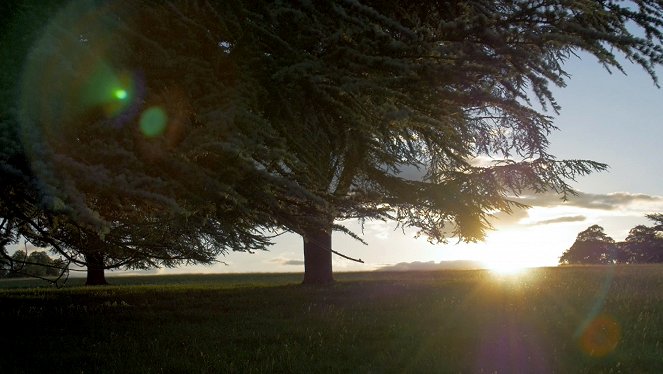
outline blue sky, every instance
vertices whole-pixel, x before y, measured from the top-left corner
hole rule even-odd
[[[337,257],[334,261],[335,271],[362,271],[403,263],[424,263],[460,260],[475,260],[492,267],[509,266],[554,266],[562,252],[571,245],[579,232],[594,224],[602,225],[615,240],[623,240],[632,226],[648,223],[643,214],[663,211],[663,164],[660,159],[663,142],[663,90],[657,89],[647,74],[639,67],[625,63],[626,76],[619,72],[609,73],[588,56],[568,61],[566,68],[571,75],[567,87],[553,90],[562,110],[554,122],[561,129],[550,137],[550,151],[560,159],[588,159],[608,163],[610,171],[581,178],[573,185],[581,194],[565,203],[553,194],[546,194],[524,201],[533,206],[528,211],[516,211],[512,216],[500,216],[494,223],[496,230],[490,232],[485,242],[473,244],[456,243],[453,239],[446,245],[432,245],[424,238],[414,239],[414,231],[403,232],[392,222],[368,222],[364,228],[364,238],[368,243],[367,247],[340,233],[335,233],[333,239],[335,249],[353,257],[363,259],[366,264],[359,264]],[[226,263],[209,266],[194,266],[161,270],[157,272],[266,272],[303,271],[302,241],[300,237],[288,234],[278,238],[270,251],[253,254],[231,253],[220,259]],[[345,222],[347,226],[361,233],[361,227],[355,222]],[[657,72],[663,80],[663,68]]]

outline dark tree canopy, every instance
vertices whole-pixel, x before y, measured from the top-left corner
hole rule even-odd
[[[16,250],[9,260],[5,258],[0,269],[1,276],[10,277],[36,277],[40,278],[49,277],[56,277],[60,275],[66,270],[64,261],[61,259],[53,259],[44,251],[32,251],[29,254],[22,250]]]
[[[606,264],[621,263],[628,264],[663,263],[663,214],[649,214],[645,216],[654,222],[654,226],[638,225],[632,228],[623,242],[616,243],[613,239],[606,235],[601,226],[594,225],[579,234],[573,246],[564,252],[560,259],[560,264]]]
[[[35,35],[21,69],[20,86],[8,89],[18,98],[16,110],[3,110],[1,135],[8,136],[22,167],[16,177],[28,180],[30,188],[21,199],[2,202],[13,215],[2,213],[4,238],[15,238],[27,222],[32,240],[46,240],[71,258],[102,256],[103,264],[138,266],[170,265],[190,260],[204,262],[229,250],[265,249],[270,231],[281,228],[303,235],[307,283],[331,283],[332,230],[346,230],[334,222],[342,218],[393,219],[438,242],[452,235],[468,241],[483,239],[490,212],[511,210],[511,197],[524,191],[572,193],[569,180],[607,166],[588,160],[558,160],[548,152],[548,135],[556,128],[546,110],[559,111],[549,85],[565,85],[564,62],[582,50],[596,57],[602,66],[620,70],[619,53],[651,73],[663,62],[663,5],[658,1],[558,1],[388,2],[345,0],[313,2],[223,1],[168,1],[72,2],[65,6]],[[26,221],[14,208],[22,204],[33,207],[35,220]],[[484,155],[495,160],[490,166],[478,166],[473,160]],[[420,178],[406,177],[403,170],[420,169]]]
[[[226,56],[207,56],[200,71],[195,72],[195,66],[171,66],[166,77],[141,59],[156,57],[149,41],[149,30],[140,30],[141,20],[149,20],[150,2],[99,5],[92,2],[71,2],[57,12],[43,14],[33,6],[16,6],[14,16],[32,26],[8,27],[6,40],[27,56],[19,67],[12,56],[3,56],[2,65],[8,67],[2,88],[3,101],[0,131],[1,180],[0,225],[3,255],[7,258],[6,245],[18,242],[20,236],[39,246],[51,246],[70,262],[88,267],[88,284],[104,284],[103,269],[116,267],[143,268],[193,262],[209,263],[228,250],[251,251],[265,248],[270,243],[264,234],[273,227],[272,208],[277,209],[275,195],[287,191],[289,196],[297,196],[298,187],[267,172],[260,162],[273,162],[272,151],[256,138],[261,128],[250,134],[236,130],[251,121],[251,112],[235,107],[227,120],[217,106],[222,101],[204,86],[213,81],[208,74]],[[171,41],[188,44],[185,49],[193,49],[199,40],[183,38],[184,33]],[[181,78],[188,68],[194,70],[190,81]],[[267,153],[263,160],[252,157],[259,152]],[[127,23],[118,22],[117,16],[127,16]],[[191,93],[199,100],[193,104],[188,101]],[[29,38],[23,35],[24,28],[30,31]],[[165,114],[167,123],[159,122]],[[230,134],[227,142],[223,133]]]
[[[328,204],[324,226],[294,229],[305,237],[306,282],[323,283],[331,280],[329,235],[335,218],[396,219],[401,225],[416,227],[432,241],[444,241],[449,234],[471,241],[483,239],[488,211],[509,211],[512,204],[508,197],[526,190],[542,191],[552,189],[564,195],[571,191],[567,181],[590,171],[604,169],[605,165],[586,161],[559,161],[547,152],[549,133],[555,129],[552,118],[535,109],[530,99],[556,112],[559,108],[550,92],[549,85],[563,86],[567,76],[562,64],[580,50],[593,55],[605,66],[621,69],[614,52],[621,52],[653,75],[653,67],[662,62],[660,2],[629,4],[596,1],[516,3],[495,1],[426,3],[337,1],[302,5],[287,2],[267,5],[255,12],[261,15],[255,47],[266,51],[254,70],[268,94],[264,99],[265,116],[286,142],[290,154],[297,156],[286,166],[298,183],[320,194]],[[402,176],[402,169],[420,167],[423,177],[416,181]],[[471,161],[478,156],[490,156],[497,161],[489,167],[478,167]],[[645,38],[635,37],[625,25],[630,22],[645,29]]]
[[[620,243],[626,255],[626,263],[659,263],[663,262],[663,214],[649,214],[646,217],[655,222],[652,227],[643,225],[639,225],[631,229],[624,242]]]
[[[619,247],[612,238],[605,234],[602,226],[594,225],[578,234],[576,240],[572,246],[564,252],[560,259],[560,264],[613,264],[619,262],[622,258]]]

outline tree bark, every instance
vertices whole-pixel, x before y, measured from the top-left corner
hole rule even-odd
[[[304,256],[305,268],[303,284],[312,285],[326,285],[334,282],[332,271],[332,233],[331,229],[326,230],[319,228],[307,230],[303,235],[304,245]]]
[[[85,254],[85,257],[87,265],[87,279],[85,284],[88,286],[104,285],[108,284],[105,277],[105,271],[104,267],[103,254],[98,252],[91,253]]]

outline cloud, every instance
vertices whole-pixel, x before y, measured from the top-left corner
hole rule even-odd
[[[663,196],[655,196],[643,194],[634,194],[621,192],[602,195],[600,194],[589,194],[583,193],[576,197],[572,197],[569,202],[576,206],[592,209],[614,210],[638,204],[641,205],[649,205],[663,207]]]
[[[514,198],[513,200],[527,205],[538,207],[573,207],[602,210],[616,210],[634,206],[641,206],[655,210],[663,209],[663,196],[630,193],[626,192],[618,192],[606,194],[593,194],[580,192],[576,195],[568,196],[568,201],[563,201],[560,196],[554,193],[549,192],[540,194],[526,195]]]
[[[633,217],[637,216],[642,217],[647,213],[663,211],[663,196],[623,192],[619,192],[603,194],[596,194],[580,192],[575,195],[570,195],[565,202],[559,195],[551,192],[537,194],[531,193],[512,198],[512,200],[529,206],[529,209],[514,208],[510,214],[499,212],[495,213],[490,222],[495,228],[508,227],[516,225],[532,226],[562,223],[582,222],[598,217],[616,216]]]
[[[388,265],[380,267],[375,271],[426,271],[449,270],[469,270],[486,268],[486,266],[476,261],[462,260],[456,261],[442,261],[438,263],[433,261],[423,262],[415,261],[417,262],[404,262],[393,265]]]
[[[289,260],[284,262],[283,261],[282,265],[298,265],[296,266],[304,265],[305,263],[304,261],[300,260]]]
[[[268,261],[272,263],[283,266],[300,266],[304,265],[304,261],[302,260],[296,260],[281,258],[276,258]]]
[[[514,208],[511,213],[501,212],[494,213],[489,222],[493,225],[497,227],[502,226],[508,226],[519,223],[520,221],[529,217],[529,214],[526,209]]]
[[[587,217],[583,215],[578,215],[574,216],[566,216],[549,219],[536,222],[531,225],[542,225],[549,224],[562,223],[575,222],[579,222],[587,220]]]
[[[107,275],[118,276],[125,276],[148,275],[160,275],[165,274],[165,269],[161,268],[153,268],[151,269],[125,270],[123,269],[113,269],[109,270]],[[84,276],[85,273],[76,275],[80,276]]]
[[[7,245],[6,248],[9,255],[11,255],[19,250],[23,251],[27,251],[27,253],[38,252],[46,251],[49,256],[54,257],[49,251],[51,247],[39,247],[32,244],[32,243],[21,242],[15,244]]]
[[[389,235],[395,230],[395,223],[391,222],[376,220],[371,221],[366,221],[364,224],[363,230],[366,235],[370,235],[376,238],[381,240],[385,240],[389,239]]]

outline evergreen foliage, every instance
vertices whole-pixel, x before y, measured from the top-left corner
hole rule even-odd
[[[219,2],[196,0],[164,3],[151,1],[71,2],[37,33],[22,68],[19,108],[3,118],[1,130],[15,146],[17,134],[22,140],[17,152],[30,187],[24,198],[6,200],[7,210],[27,203],[34,210],[13,209],[35,215],[24,236],[56,246],[71,260],[87,264],[86,258],[103,256],[103,267],[172,265],[192,260],[206,262],[229,250],[251,251],[266,248],[271,230],[284,229],[303,235],[306,267],[305,283],[331,282],[331,230],[348,230],[334,222],[343,219],[393,219],[438,243],[453,235],[467,241],[481,240],[489,226],[486,219],[492,211],[508,211],[517,204],[509,199],[524,191],[554,190],[564,196],[573,192],[567,181],[607,166],[587,160],[558,160],[548,152],[548,135],[556,129],[548,111],[559,111],[549,85],[565,85],[564,62],[581,51],[594,55],[605,68],[621,70],[618,54],[643,67],[655,80],[654,67],[663,63],[663,3],[652,0],[625,3],[610,1],[554,1],[391,2],[344,0],[319,2],[271,1]],[[2,213],[4,237],[14,240],[27,220]],[[107,77],[114,78],[113,101],[95,96]],[[488,166],[477,165],[476,158],[487,156],[494,161]],[[413,169],[420,170],[418,178],[408,176]]]
[[[9,37],[27,56],[20,69],[9,59],[3,59],[3,65],[13,66],[17,79],[3,82],[2,141],[10,144],[0,150],[2,161],[2,254],[7,259],[6,245],[18,243],[20,236],[39,246],[51,246],[71,263],[89,267],[88,283],[104,283],[103,269],[118,267],[144,268],[194,262],[210,263],[227,250],[250,251],[264,249],[269,243],[263,232],[272,228],[269,204],[274,204],[274,191],[287,191],[290,197],[298,190],[287,181],[280,180],[254,164],[254,160],[244,155],[254,138],[233,128],[227,131],[233,139],[227,142],[219,134],[225,124],[209,117],[224,116],[217,106],[188,107],[182,95],[149,66],[133,65],[133,106],[169,105],[171,127],[165,135],[151,139],[139,133],[134,125],[139,119],[134,107],[125,108],[115,116],[114,102],[86,106],[95,93],[86,87],[91,80],[94,89],[112,89],[94,80],[118,63],[124,44],[140,39],[144,43],[150,30],[136,30],[142,16],[148,17],[147,4],[97,9],[93,3],[73,2],[53,16],[53,20],[41,29],[32,9],[23,9],[32,23],[34,38],[24,45]],[[204,66],[206,70],[192,76],[198,81],[180,82],[181,70],[175,75],[170,71],[171,82],[201,89],[196,94],[201,96],[210,77],[205,75],[211,66]],[[245,109],[225,123],[238,127],[251,118]],[[133,24],[114,24],[120,8],[123,16],[136,16]],[[126,31],[125,40],[108,40],[108,32],[117,37]],[[129,49],[126,55],[139,60],[138,49]],[[86,17],[93,17],[95,23],[80,23]],[[154,58],[153,50],[145,49],[148,58]]]
[[[525,190],[553,190],[565,196],[573,191],[566,182],[594,170],[605,170],[605,164],[581,160],[560,161],[548,153],[548,135],[556,128],[546,110],[559,111],[549,85],[564,86],[567,76],[562,64],[581,50],[595,56],[604,67],[622,70],[615,53],[621,53],[648,71],[656,82],[653,67],[662,62],[662,3],[653,1],[634,4],[591,1],[567,2],[548,1],[515,3],[507,1],[445,2],[382,2],[336,1],[304,4],[285,2],[261,5],[258,32],[263,34],[251,45],[264,49],[262,61],[254,69],[268,93],[263,110],[272,125],[285,140],[295,163],[286,165],[297,182],[325,198],[328,223],[317,229],[329,233],[334,219],[394,219],[404,226],[416,227],[431,241],[444,241],[450,234],[467,241],[483,240],[489,212],[510,210],[514,203],[508,198]],[[316,229],[292,228],[311,241],[320,241]],[[495,160],[491,166],[478,166],[472,160],[485,155]],[[420,167],[422,178],[408,178],[403,171]],[[307,261],[307,273],[326,269]],[[327,275],[310,281],[315,284],[331,281]],[[631,32],[639,27],[644,31],[642,38]],[[532,101],[538,101],[543,110],[536,110]]]

